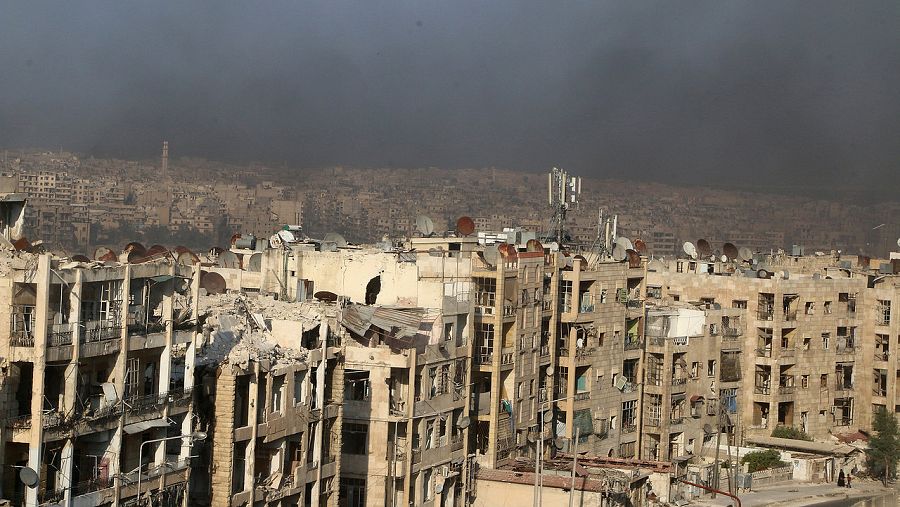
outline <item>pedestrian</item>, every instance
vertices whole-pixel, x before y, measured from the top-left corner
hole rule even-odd
[[[845,474],[843,470],[841,470],[838,476],[837,482],[837,486],[840,487],[845,487]]]
[[[846,486],[847,488],[851,488],[851,474],[847,474],[846,479]]]

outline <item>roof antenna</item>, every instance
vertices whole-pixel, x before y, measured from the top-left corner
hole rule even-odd
[[[555,239],[560,245],[563,243],[565,222],[567,212],[570,208],[575,207],[579,204],[579,197],[581,193],[581,184],[582,178],[571,176],[564,170],[555,167],[548,173],[548,202],[553,209],[553,218],[551,224],[551,233],[555,234]]]

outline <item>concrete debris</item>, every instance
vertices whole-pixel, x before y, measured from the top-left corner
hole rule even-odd
[[[262,363],[268,362],[276,367],[306,360],[309,351],[301,347],[285,347],[278,344],[271,335],[271,320],[283,320],[296,322],[304,329],[312,329],[329,317],[329,313],[336,315],[337,310],[318,302],[290,303],[276,300],[267,296],[250,297],[240,294],[201,295],[199,302],[200,312],[207,315],[203,330],[202,347],[197,360],[199,364],[232,364],[244,368],[253,360]]]

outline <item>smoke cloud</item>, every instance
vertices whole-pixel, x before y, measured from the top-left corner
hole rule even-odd
[[[541,171],[555,164],[584,175],[765,188],[801,188],[827,196],[843,188],[861,188],[875,179],[880,190],[900,191],[897,163],[900,155],[900,5],[896,1],[624,2],[462,1],[306,2],[275,0],[264,2],[1,2],[0,33],[0,146],[57,148],[130,158],[157,156],[161,140],[170,140],[173,156],[190,155],[230,161],[256,160],[305,168],[330,165],[378,166],[499,167]]]

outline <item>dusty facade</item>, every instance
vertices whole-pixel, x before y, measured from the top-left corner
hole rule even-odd
[[[2,495],[18,504],[120,505],[136,497],[140,486],[141,497],[186,499],[193,431],[200,429],[194,424],[192,396],[199,269],[174,263],[171,259],[132,264],[125,262],[74,262],[49,255],[6,252],[2,261],[4,268],[0,281],[3,301],[0,332],[7,337],[0,346],[0,356],[4,357],[2,394],[3,411],[8,415],[2,433],[3,476]],[[23,467],[36,471],[38,484],[28,488],[18,476]]]

